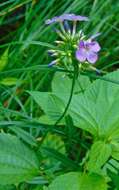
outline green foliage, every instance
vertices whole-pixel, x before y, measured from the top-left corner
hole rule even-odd
[[[6,49],[0,58],[0,71],[2,71],[8,63],[8,49]]]
[[[52,84],[52,92],[44,92],[32,91],[28,91],[28,92],[36,102],[42,109],[46,115],[54,121],[58,121],[56,120],[61,116],[68,101],[68,96],[69,98],[70,94],[72,79],[71,79],[67,76],[62,75],[64,74],[60,74],[56,73],[53,79]],[[75,86],[74,93],[79,94],[79,96],[82,91],[82,94],[84,90],[89,86],[90,82],[88,78],[89,77],[80,76],[77,81]]]
[[[4,85],[9,86],[15,85],[17,82],[17,78],[9,77],[10,78],[5,78],[0,81],[0,84]]]
[[[48,134],[47,134],[41,146],[40,147],[40,151],[45,160],[45,167],[48,168],[49,168],[47,172],[49,171],[50,173],[54,171],[59,169],[61,162],[54,158],[49,156],[48,151],[45,150],[45,148],[49,148],[57,151],[60,153],[65,154],[66,152],[64,143],[60,137],[56,135],[51,135],[50,133]]]
[[[119,60],[118,52],[119,48],[118,40],[119,36],[119,0],[105,0],[96,1],[72,0],[59,0],[42,1],[34,0],[9,0],[0,3],[0,67],[0,128],[2,133],[0,133],[0,190],[58,190],[62,189],[69,190],[76,190],[76,188],[83,190],[87,189],[92,190],[119,190],[118,180],[119,160],[119,100],[118,96],[119,92],[119,71],[114,71],[118,68]],[[100,53],[99,60],[96,64],[95,67],[101,70],[103,69],[110,74],[104,75],[96,75],[95,71],[79,73],[79,77],[76,82],[71,103],[64,117],[57,126],[53,126],[63,113],[68,102],[71,90],[72,80],[72,74],[59,68],[48,68],[47,65],[51,61],[47,54],[47,50],[55,47],[56,34],[51,26],[45,26],[45,20],[64,13],[74,13],[82,15],[89,16],[90,21],[85,23],[80,23],[80,26],[88,33],[88,37],[98,32],[102,33],[99,39],[102,48]],[[106,176],[109,186],[105,183],[105,178],[94,173],[98,172]],[[14,185],[6,185],[4,184],[16,184]],[[27,83],[22,82],[27,80]],[[41,167],[39,168],[39,162]],[[80,173],[76,172],[80,170]]]
[[[16,137],[9,134],[7,134],[1,133],[0,136],[0,177],[0,184],[4,184],[2,185],[9,184],[15,184],[26,181],[31,179],[38,174],[38,160],[34,152],[26,146],[17,138]]]
[[[0,190],[15,190],[16,189],[14,185],[0,185]]]
[[[106,182],[104,178],[98,175],[94,174],[84,174],[73,172],[69,173],[68,173],[57,177],[51,184],[48,189],[49,190],[67,190],[65,189],[70,190],[88,190],[86,189],[93,190],[101,190],[99,189],[103,190],[107,190],[107,186]]]
[[[89,171],[96,172],[96,171],[100,171],[101,167],[105,164],[110,157],[112,152],[111,147],[111,145],[104,143],[106,142],[100,141],[95,142],[92,146],[89,154],[89,156],[88,166],[87,166]]]
[[[116,139],[119,137],[118,132],[118,123],[119,119],[118,112],[118,104],[119,100],[117,95],[119,91],[119,87],[111,82],[107,82],[103,80],[97,80],[83,93],[74,94],[73,98],[72,99],[71,105],[68,112],[72,117],[75,125],[91,133],[96,137],[94,138],[104,139],[108,141],[111,141]],[[64,92],[64,90],[60,93],[59,93],[57,88],[54,95],[54,91],[52,92],[29,92],[35,100],[40,106],[44,111],[47,116],[54,118],[58,118],[63,111],[63,105],[66,105],[67,101],[66,97],[68,97],[67,94],[69,95],[68,90]],[[117,81],[119,77],[119,70],[114,72],[106,75],[105,78],[115,81],[116,79]],[[66,80],[65,83],[62,83],[62,89],[66,89],[65,87],[66,85]],[[58,86],[59,81],[56,85]],[[57,82],[57,78],[56,76],[56,80]],[[102,113],[102,109],[103,107],[103,111]]]
[[[74,123],[76,126],[88,131],[93,134],[95,138],[104,139],[108,141],[110,141],[115,140],[119,138],[118,129],[119,116],[118,115],[118,108],[119,102],[117,94],[119,93],[119,86],[110,82],[107,82],[103,80],[96,80],[84,93],[83,95],[79,97],[78,95],[73,98],[70,110],[71,116],[73,117]],[[116,71],[106,75],[104,78],[109,79],[114,81],[119,80],[119,70]]]
[[[72,78],[65,74],[59,73],[58,72],[56,73],[55,74],[53,78],[52,85],[52,91],[57,94],[57,97],[59,94],[59,99],[62,95],[66,96],[64,95],[70,94],[72,82]],[[90,85],[90,81],[88,77],[80,75],[79,74],[78,80],[77,78],[74,90],[74,93],[79,93],[83,91]]]
[[[119,120],[118,113],[118,104],[119,100],[117,95],[119,91],[119,86],[102,80],[97,80],[87,88],[84,92],[78,93],[74,94],[68,112],[72,118],[75,126],[79,127],[87,131],[93,135],[96,142],[93,144],[89,153],[89,160],[87,165],[87,169],[92,172],[100,172],[101,169],[106,163],[111,156],[118,160],[119,156],[118,139],[119,138],[118,131],[118,124]],[[60,93],[56,84],[55,88],[55,82],[59,83],[58,76],[55,76],[53,82],[53,92],[30,92],[31,95],[44,111],[47,116],[52,119],[59,117],[63,112],[63,108],[63,104],[66,105],[66,97],[68,97],[69,91],[66,87],[66,81],[63,83],[61,83],[61,87],[62,91]],[[119,75],[119,70],[114,72],[106,75],[105,78],[115,81]],[[41,101],[47,95],[47,100]],[[60,114],[57,114],[57,110],[61,110],[59,112]],[[51,104],[52,101],[56,104]],[[59,108],[62,104],[62,109]],[[56,101],[57,97],[58,99],[57,104]],[[71,79],[67,79],[68,82]],[[55,96],[53,95],[55,91]],[[103,112],[101,111],[103,107]],[[55,78],[56,80],[54,83]]]
[[[21,128],[16,127],[14,126],[15,127],[10,127],[8,128],[12,131],[20,138],[25,142],[33,146],[37,146],[35,138],[26,131]]]
[[[35,184],[39,185],[43,185],[48,183],[47,179],[45,179],[45,178],[41,176],[38,176],[29,181],[27,181],[27,183],[35,185]]]
[[[116,174],[110,171],[108,173],[111,179],[113,184],[116,189],[117,190],[119,190],[119,174]]]
[[[30,94],[36,102],[43,110],[46,115],[54,121],[55,121],[59,118],[62,113],[64,109],[64,105],[65,106],[61,100],[60,101],[60,97],[59,99],[56,94],[52,93],[48,92],[50,93],[43,92],[33,91],[28,92],[30,93]]]

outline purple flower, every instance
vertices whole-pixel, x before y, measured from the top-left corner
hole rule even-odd
[[[50,25],[51,24],[53,23],[62,21],[60,17],[54,17],[54,18],[46,20],[45,23],[46,24]]]
[[[63,18],[61,19],[72,21],[88,21],[89,20],[88,17],[78,15],[72,14],[65,14],[61,16]]]
[[[72,14],[62,14],[64,15],[54,17],[54,18],[46,20],[46,22],[45,23],[49,25],[50,24],[58,22],[63,22],[64,20],[75,21],[88,21],[89,20],[88,17],[78,15]]]
[[[87,41],[80,41],[78,49],[76,52],[76,58],[81,62],[85,62],[86,60],[90,63],[92,63],[92,64],[96,62],[98,58],[98,52],[99,52],[101,48],[99,44],[97,43],[99,42],[89,40]]]

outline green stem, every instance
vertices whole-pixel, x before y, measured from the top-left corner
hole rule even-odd
[[[66,32],[63,25],[63,22],[60,22],[60,27],[63,34],[66,34]]]
[[[58,123],[62,120],[66,113],[70,105],[73,95],[75,85],[75,81],[77,76],[77,71],[75,67],[74,68],[74,73],[72,83],[70,96],[67,104],[63,113],[57,121],[56,120],[55,126],[59,124]]]
[[[76,31],[76,26],[77,22],[75,21],[74,20],[73,26],[72,37],[74,38]]]

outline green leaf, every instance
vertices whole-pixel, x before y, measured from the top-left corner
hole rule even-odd
[[[65,147],[65,145],[63,141],[60,136],[53,134],[48,133],[45,138],[40,148],[41,151],[42,147],[52,148],[58,151],[63,154],[67,153],[66,152]]]
[[[2,56],[0,58],[0,71],[2,71],[4,69],[8,62],[8,49],[6,49]]]
[[[119,91],[119,85],[114,83],[98,79],[91,85],[86,90],[83,94],[79,96],[79,95],[74,96],[70,107],[70,115],[72,116],[75,126],[76,126],[85,130],[86,130],[98,138],[108,139],[106,140],[110,141],[113,139],[118,139],[119,137],[119,116],[118,112],[119,106],[119,95],[118,97]],[[119,70],[117,71],[116,71],[106,75],[105,78],[110,80],[119,81]]]
[[[104,178],[96,174],[84,174],[75,172],[71,172],[57,177],[56,178],[49,186],[48,190],[107,190],[107,185]]]
[[[13,185],[0,185],[0,190],[16,190],[15,186]]]
[[[64,111],[66,105],[68,101],[70,94],[72,82],[72,79],[71,79],[67,76],[61,73],[56,73],[53,79],[52,86],[52,91],[54,92],[44,92],[32,91],[28,91],[28,92],[39,106],[40,106],[49,119],[52,119],[52,121],[57,121]],[[81,93],[81,91],[83,91],[89,86],[90,82],[88,78],[89,77],[84,76],[80,76],[76,82],[75,88],[74,91],[76,93]]]
[[[117,142],[116,140],[111,142],[112,150],[112,155],[111,153],[112,158],[113,158],[119,161],[119,142]]]
[[[112,183],[115,185],[116,189],[117,190],[119,190],[119,173],[117,174],[114,173],[110,171],[108,171],[108,174],[111,179],[112,179]]]
[[[76,163],[67,157],[63,154],[54,149],[50,148],[43,147],[43,149],[44,153],[48,155],[49,157],[53,157],[52,158],[57,160],[58,161],[62,162],[62,165],[67,166],[65,167],[69,168],[76,170],[79,170],[80,168],[80,166]]]
[[[40,147],[40,151],[42,155],[45,159],[45,165],[50,168],[51,171],[51,168],[55,167],[53,168],[56,168],[56,165],[58,169],[61,162],[54,158],[50,156],[49,155],[47,151],[46,152],[45,148],[48,148],[56,150],[60,153],[64,154],[64,156],[66,152],[64,143],[60,136],[53,134],[48,133],[43,142],[41,146]]]
[[[5,79],[0,80],[0,84],[7,86],[17,85],[16,84],[18,79],[13,77],[6,77],[8,78],[3,78]]]
[[[53,79],[52,84],[52,89],[53,93],[56,93],[58,97],[59,96],[61,95],[59,94],[70,94],[72,82],[72,78],[70,78],[65,74],[60,73],[56,72]],[[88,77],[86,76],[81,76],[83,75],[79,76],[77,80],[76,81],[74,91],[74,93],[78,93],[85,90],[90,84],[92,82],[90,82]]]
[[[88,164],[87,166],[89,171],[95,172],[101,169],[101,168],[107,161],[111,155],[112,151],[111,146],[110,144],[106,144],[106,143],[102,141],[98,141],[93,144],[89,153],[89,159]]]
[[[18,127],[12,126],[14,127],[10,127],[8,128],[12,131],[25,142],[33,146],[37,146],[37,144],[35,138],[26,131],[19,127]]]
[[[22,182],[24,182],[31,179],[38,174],[38,169],[39,163],[38,165],[38,160],[34,152],[26,146],[16,137],[12,135],[8,134],[1,133],[0,136],[0,177],[0,183],[1,185],[12,184],[16,184]]]
[[[99,139],[104,139],[110,142],[113,140],[115,140],[119,139],[119,116],[118,112],[119,102],[119,85],[114,83],[98,79],[91,85],[86,89],[84,93],[74,94],[71,103],[67,112],[72,118],[75,126],[76,126],[91,133],[94,136]],[[56,121],[62,114],[68,101],[70,93],[65,93],[59,92],[59,88],[53,87],[54,92],[29,92],[34,99],[40,106],[44,111],[46,115],[52,119],[54,121]],[[108,80],[119,81],[119,70],[117,71],[116,71],[106,75],[105,78]],[[64,84],[65,88],[61,87],[62,91],[65,92],[66,86]]]
[[[112,156],[114,159],[119,160],[119,143],[117,142],[112,141],[114,142],[111,143],[112,147]]]
[[[47,116],[49,115],[42,115],[41,117],[40,115],[39,121],[40,123],[52,125],[54,124],[54,121],[49,117]]]
[[[64,108],[64,104],[63,104],[62,100],[57,97],[55,93],[54,95],[51,91],[51,93],[49,92],[44,92],[32,91],[28,91],[28,92],[39,106],[42,108],[46,115],[54,121],[55,121],[60,117],[63,112]]]

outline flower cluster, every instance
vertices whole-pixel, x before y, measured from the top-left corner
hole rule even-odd
[[[55,17],[51,19],[48,19],[46,22],[46,24],[50,24],[58,22],[62,22],[66,20],[73,21],[88,21],[89,20],[88,17],[78,15],[72,14],[63,14],[63,15]]]
[[[59,27],[61,27],[55,30],[56,32],[59,36],[61,40],[57,41],[56,40],[57,45],[56,48],[49,50],[50,55],[56,58],[48,65],[50,66],[57,65],[55,64],[60,64],[66,67],[66,68],[69,67],[74,64],[76,60],[82,65],[85,65],[90,66],[90,64],[95,64],[98,59],[98,53],[100,50],[101,49],[99,43],[94,39],[99,35],[101,35],[99,33],[87,39],[82,30],[81,30],[77,32],[77,21],[89,21],[88,17],[72,14],[62,14],[64,15],[54,17],[54,18],[46,20],[46,24],[49,25],[50,25],[54,23],[59,23]],[[67,21],[72,21],[69,26],[69,22]]]

